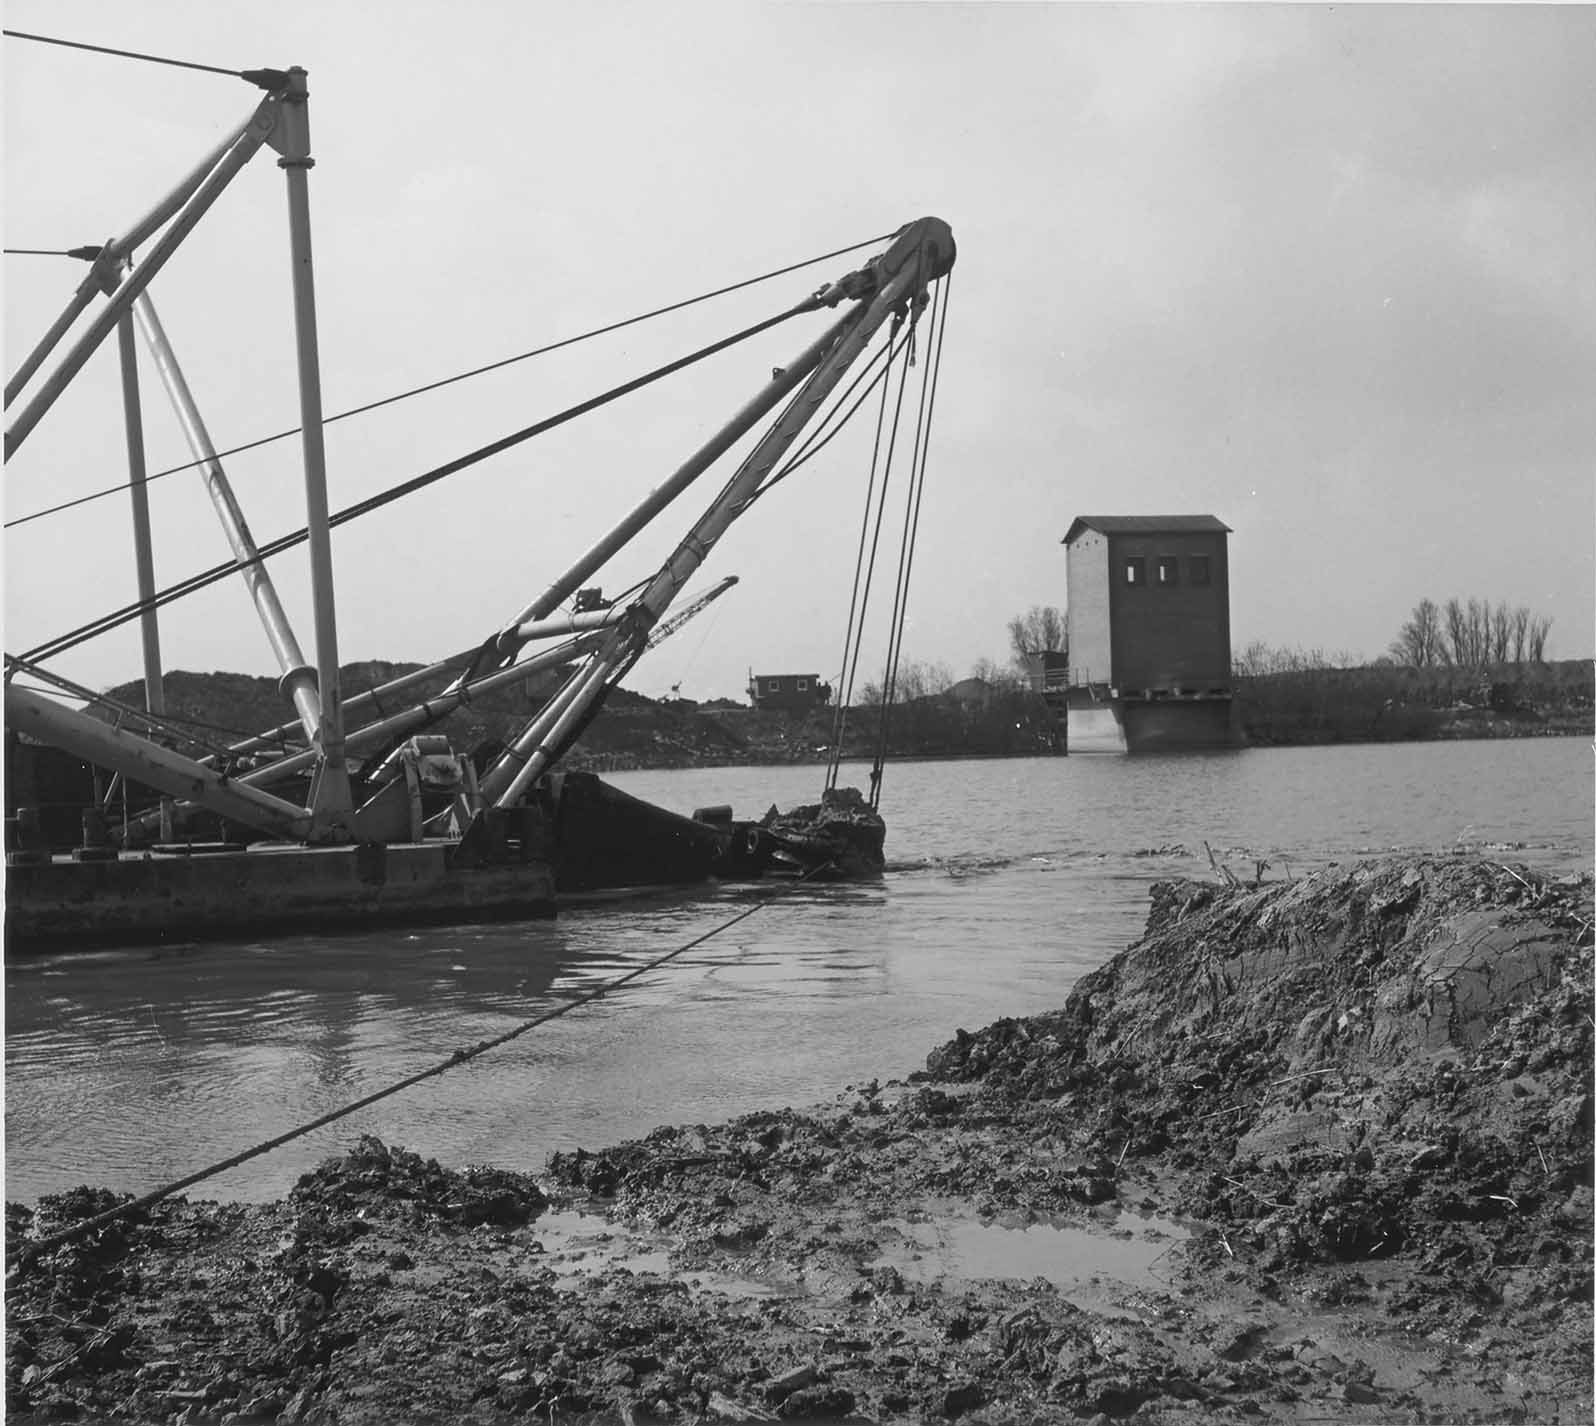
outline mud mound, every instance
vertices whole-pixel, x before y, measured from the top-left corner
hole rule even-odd
[[[718,1239],[747,1246],[763,1235],[757,1220],[728,1226],[723,1206],[710,1201],[715,1195],[683,1191],[685,1185],[715,1182],[717,1194],[728,1184],[752,1184],[763,1194],[819,1196],[840,1164],[847,1124],[829,1123],[818,1115],[784,1110],[755,1112],[716,1126],[659,1127],[644,1139],[596,1152],[581,1149],[549,1156],[548,1176],[561,1187],[607,1198],[624,1198],[632,1214],[659,1227],[667,1223],[690,1234],[696,1226],[708,1225]]]
[[[113,1370],[122,1365],[132,1334],[126,1323],[117,1319],[117,1308],[130,1283],[137,1284],[136,1270],[130,1274],[126,1262],[135,1245],[156,1237],[148,1228],[149,1214],[140,1211],[54,1250],[47,1272],[30,1271],[8,1262],[7,1301],[8,1415],[20,1396],[10,1385],[13,1373],[21,1383],[47,1382],[68,1371]],[[6,1240],[9,1257],[27,1238],[45,1238],[129,1201],[132,1195],[119,1195],[105,1189],[83,1187],[41,1198],[35,1211],[9,1202],[6,1207]],[[18,1318],[44,1318],[65,1327],[56,1341],[43,1349],[11,1325]],[[29,1284],[28,1311],[18,1314],[25,1295],[18,1292],[18,1277]]]
[[[399,1147],[391,1148],[368,1134],[346,1155],[329,1159],[301,1178],[289,1196],[294,1207],[331,1216],[406,1213],[470,1227],[483,1224],[512,1228],[532,1221],[547,1207],[548,1199],[530,1177],[509,1171],[478,1167],[456,1172]]]
[[[1300,881],[1251,888],[1159,883],[1146,937],[1079,983],[1061,1012],[960,1035],[927,1059],[931,1077],[979,1081],[988,1095],[1044,1101],[1083,1127],[1100,1154],[1158,1157],[1185,1174],[1184,1209],[1207,1218],[1249,1224],[1265,1258],[1352,1260],[1456,1242],[1458,1224],[1485,1228],[1496,1260],[1534,1251],[1552,1222],[1590,1221],[1592,971],[1590,881],[1551,883],[1526,870],[1473,861],[1403,858],[1329,869]],[[1583,1259],[1541,1285],[1542,1294],[1589,1295]]]

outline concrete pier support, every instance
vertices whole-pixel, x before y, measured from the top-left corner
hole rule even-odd
[[[1067,714],[1069,753],[1164,751],[1234,748],[1245,745],[1233,701],[1229,697],[1151,699],[1091,698],[1082,691],[1073,690]]]

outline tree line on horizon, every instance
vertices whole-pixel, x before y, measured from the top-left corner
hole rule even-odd
[[[1348,651],[1275,647],[1256,640],[1232,654],[1233,674],[1239,678],[1393,664],[1417,668],[1446,667],[1469,669],[1505,664],[1544,663],[1552,618],[1506,602],[1454,597],[1441,604],[1421,598],[1384,655],[1371,660]],[[1008,620],[1009,664],[982,657],[972,667],[971,676],[999,689],[1025,685],[1037,655],[1069,651],[1065,612],[1056,606],[1038,604]],[[909,662],[900,667],[895,691],[897,699],[910,700],[948,692],[957,681],[946,663]],[[866,684],[861,691],[860,703],[880,703],[883,691],[877,684]]]
[[[1552,618],[1504,601],[1452,597],[1443,606],[1428,598],[1421,599],[1390,645],[1386,655],[1373,663],[1390,662],[1419,668],[1445,666],[1472,668],[1495,664],[1544,663]],[[1014,671],[1024,678],[1038,654],[1069,651],[1065,614],[1055,606],[1037,605],[1009,620],[1007,628]],[[1255,641],[1233,659],[1236,673],[1243,676],[1331,666],[1356,667],[1369,661],[1348,652],[1328,656],[1318,648],[1310,651],[1275,649]],[[981,660],[973,673],[994,682],[1001,681],[1005,672],[990,660]]]
[[[1553,620],[1548,616],[1536,614],[1526,606],[1510,607],[1504,600],[1494,604],[1471,596],[1466,602],[1454,596],[1441,607],[1429,598],[1421,599],[1390,645],[1388,654],[1396,662],[1418,668],[1447,665],[1468,668],[1495,664],[1544,662],[1547,639]]]
[[[1310,650],[1276,648],[1254,640],[1233,657],[1234,672],[1243,677],[1330,667],[1355,667],[1386,662],[1419,668],[1436,667],[1476,668],[1494,664],[1544,663],[1552,618],[1504,601],[1451,597],[1443,606],[1428,598],[1421,599],[1383,656],[1371,661],[1347,651],[1329,654],[1318,648]],[[1011,617],[1007,626],[1014,673],[1023,678],[1041,653],[1069,652],[1066,615],[1055,606],[1034,605],[1027,613]],[[972,672],[997,683],[1009,675],[991,660],[982,659]]]

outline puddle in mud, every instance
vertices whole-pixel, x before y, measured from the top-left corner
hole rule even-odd
[[[637,1275],[669,1276],[695,1290],[711,1291],[736,1297],[757,1298],[780,1296],[776,1287],[751,1279],[711,1272],[678,1272],[671,1267],[666,1240],[632,1232],[597,1216],[572,1210],[545,1212],[536,1221],[536,1235],[544,1250],[541,1262],[557,1275],[559,1290],[577,1291],[584,1279],[615,1269]]]
[[[1171,1219],[1125,1213],[1090,1226],[1059,1220],[981,1222],[941,1215],[926,1215],[894,1222],[903,1244],[883,1255],[873,1266],[891,1266],[914,1281],[997,1279],[1031,1280],[1041,1276],[1065,1292],[1101,1279],[1139,1288],[1167,1288],[1176,1266],[1176,1253],[1191,1237],[1191,1229]]]

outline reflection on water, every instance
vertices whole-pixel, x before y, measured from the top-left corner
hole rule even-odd
[[[873,1266],[890,1265],[907,1277],[920,1282],[1008,1279],[1028,1281],[1041,1277],[1069,1295],[1098,1277],[1134,1287],[1165,1286],[1174,1274],[1170,1256],[1190,1239],[1189,1230],[1174,1220],[1119,1211],[1111,1220],[1095,1219],[1091,1226],[1050,1219],[1023,1222],[977,1221],[953,1213],[934,1217],[924,1213],[892,1225],[901,1243]]]
[[[555,1272],[557,1291],[582,1291],[591,1278],[615,1269],[641,1276],[671,1274],[670,1239],[663,1235],[651,1235],[607,1222],[604,1218],[575,1211],[548,1211],[537,1217],[536,1226],[541,1253],[538,1264]],[[673,1276],[691,1291],[708,1291],[739,1299],[766,1299],[783,1295],[788,1290],[771,1282],[701,1269]]]
[[[882,807],[889,821],[888,874],[870,886],[806,886],[611,996],[207,1184],[208,1197],[258,1199],[280,1196],[303,1171],[365,1131],[454,1164],[485,1162],[537,1170],[550,1150],[607,1143],[666,1122],[702,1122],[761,1107],[828,1099],[849,1084],[903,1076],[955,1028],[1058,1006],[1076,979],[1139,934],[1150,881],[1173,875],[1211,876],[1203,842],[1245,875],[1267,857],[1270,877],[1385,849],[1479,844],[1557,872],[1588,869],[1592,856],[1589,750],[1579,739],[1210,754],[1176,758],[1086,758],[909,764],[889,768]],[[557,921],[52,957],[7,965],[6,1196],[23,1199],[89,1181],[142,1192],[369,1093],[635,968],[723,922],[768,890],[706,888],[688,893],[624,896],[567,909]],[[743,816],[816,798],[820,769],[782,767],[623,774],[620,786],[677,810],[730,801]]]

